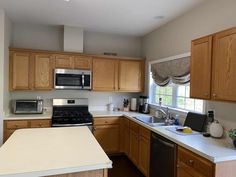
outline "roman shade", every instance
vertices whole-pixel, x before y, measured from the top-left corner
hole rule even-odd
[[[190,57],[186,57],[184,58],[176,59],[174,60],[156,63],[151,64],[151,69],[152,77],[155,83],[160,86],[165,86],[169,84],[171,82],[182,85],[188,83],[190,80]]]

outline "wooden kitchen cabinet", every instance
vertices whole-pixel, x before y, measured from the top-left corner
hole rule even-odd
[[[137,166],[138,166],[139,160],[139,125],[134,122],[130,121],[130,144],[129,157],[132,162]]]
[[[121,137],[121,138],[123,141],[123,152],[128,156],[129,156],[130,146],[130,135],[129,120],[127,118],[123,118],[123,129],[122,133],[123,133]]]
[[[49,119],[35,119],[15,120],[4,120],[4,143],[14,132],[15,131],[19,129],[28,128],[40,128],[51,127],[51,118],[47,118]]]
[[[139,165],[138,163],[139,168],[146,177],[150,176],[149,175],[149,170],[150,154],[150,140],[151,132],[147,129],[141,126],[140,125],[139,134],[140,132],[139,139]]]
[[[92,57],[84,56],[75,56],[74,59],[74,69],[77,69],[90,70],[92,66]]]
[[[30,123],[30,128],[46,128],[51,127],[51,120],[45,119],[47,120],[41,119],[43,120],[31,120]]]
[[[177,177],[214,177],[214,164],[200,156],[180,146],[178,146],[178,156],[177,173]]]
[[[94,58],[93,61],[93,86],[92,86],[94,91],[114,91],[118,89],[118,60],[102,58]]]
[[[10,52],[10,69],[9,73],[10,77],[10,90],[31,90],[32,88],[32,63],[31,54],[27,52]]]
[[[192,41],[191,54],[191,67],[190,72],[191,70],[190,78],[191,76],[190,83],[190,96],[191,98],[210,99],[211,97],[211,71],[212,51],[212,36],[208,36]]]
[[[55,68],[62,69],[73,69],[74,67],[74,57],[71,55],[66,55],[58,54],[56,55],[55,56]]]
[[[142,61],[128,60],[120,60],[119,63],[119,91],[124,91],[141,92],[143,89],[143,78],[144,76],[142,72],[143,72],[143,68],[142,70],[143,65]]]
[[[215,100],[236,101],[236,28],[235,28],[228,30],[218,33],[214,35],[213,63],[212,72],[213,77],[212,78],[212,98]]]
[[[39,54],[33,54],[34,72],[34,89],[37,90],[49,90],[53,89],[53,56],[49,54],[43,54],[37,53]]]
[[[107,117],[105,118],[94,118],[94,122],[93,133],[95,137],[99,143],[106,153],[111,154],[120,152],[120,122],[119,124],[120,119],[117,117]]]

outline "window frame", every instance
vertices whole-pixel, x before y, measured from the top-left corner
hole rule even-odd
[[[191,55],[191,53],[190,52],[179,55],[173,56],[170,57],[157,60],[153,60],[148,63],[148,88],[147,92],[149,96],[149,104],[155,106],[159,107],[160,105],[157,103],[153,102],[153,98],[156,98],[152,96],[155,88],[151,85],[152,80],[151,71],[151,65],[155,63],[159,63],[173,60],[180,59],[186,57],[190,57]],[[178,112],[187,113],[190,111],[192,112],[203,113],[203,114],[206,113],[206,102],[205,100],[201,100],[203,101],[203,110],[202,112],[198,112],[196,111],[190,110],[174,107],[173,104],[170,106],[161,105],[162,107],[166,107],[170,108],[170,109]],[[173,95],[176,91],[175,96],[172,96],[172,99],[176,99],[171,101],[175,103],[176,106],[177,104],[177,89],[174,89],[173,91]],[[190,96],[189,98],[191,98]]]

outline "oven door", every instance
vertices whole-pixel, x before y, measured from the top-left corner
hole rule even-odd
[[[43,113],[43,101],[41,100],[14,100],[13,103],[13,112],[16,114],[39,114]]]
[[[55,69],[54,76],[54,88],[57,89],[91,89],[91,71],[77,70],[56,69]]]

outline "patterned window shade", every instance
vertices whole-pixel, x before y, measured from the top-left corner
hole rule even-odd
[[[169,61],[152,64],[151,67],[152,77],[155,83],[160,86],[165,86],[169,84],[171,80],[174,84],[178,84],[180,85],[188,83],[190,80],[190,57],[186,57],[184,58],[178,59]]]

